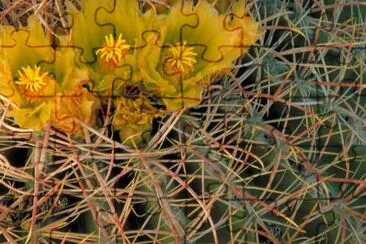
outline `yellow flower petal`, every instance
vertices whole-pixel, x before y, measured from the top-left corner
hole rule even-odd
[[[108,47],[114,43],[113,35],[117,35],[117,43],[120,45],[135,45],[137,40],[141,38],[143,31],[141,18],[139,16],[139,11],[137,1],[133,0],[120,0],[122,1],[108,0],[101,1],[97,0],[82,0],[82,10],[79,12],[71,2],[67,2],[67,12],[71,15],[70,20],[73,24],[69,39],[71,40],[71,45],[80,48],[82,51],[82,58],[83,62],[92,62],[96,61],[96,57],[95,50],[102,48],[105,41]],[[126,43],[124,43],[122,39],[118,38],[121,33]]]
[[[192,1],[179,1],[171,8],[170,12],[166,17],[160,28],[160,43],[148,42],[143,52],[146,57],[141,61],[140,68],[145,81],[146,88],[151,91],[159,91],[168,109],[175,109],[198,104],[197,100],[200,96],[203,86],[208,85],[213,76],[231,67],[235,59],[239,57],[246,52],[249,47],[255,43],[261,34],[258,28],[258,24],[252,17],[240,15],[231,20],[229,15],[222,15],[206,0],[201,0],[195,6]],[[241,11],[246,15],[246,10],[244,1],[238,1],[241,3],[232,5],[232,11],[236,14]],[[172,48],[178,43],[181,48]],[[193,99],[186,99],[192,95]],[[174,97],[178,97],[177,101],[174,101]]]
[[[4,26],[0,27],[0,55],[8,60],[13,74],[15,74],[21,67],[25,67],[39,63],[40,61],[52,63],[54,60],[54,50],[51,44],[51,36],[43,31],[43,28],[38,20],[34,16],[28,18],[28,25],[18,30],[10,26]]]

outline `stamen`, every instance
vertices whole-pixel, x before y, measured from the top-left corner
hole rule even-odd
[[[47,81],[49,77],[47,72],[41,72],[39,66],[35,65],[33,70],[30,66],[26,67],[27,68],[22,67],[22,71],[18,71],[19,76],[19,80],[14,82],[17,84],[24,87],[26,92],[34,93],[38,92],[44,89],[48,83]]]
[[[116,68],[127,54],[129,49],[130,49],[130,45],[126,44],[126,40],[122,39],[122,34],[119,34],[119,35],[116,41],[111,33],[109,36],[105,36],[105,42],[104,46],[96,51],[96,54],[100,56],[103,65],[107,68]]]
[[[182,74],[186,74],[192,71],[194,64],[197,62],[195,57],[198,54],[193,51],[194,47],[187,47],[186,45],[186,41],[184,41],[182,45],[179,41],[175,46],[171,44],[167,52],[167,56],[165,60],[165,67],[168,74],[176,74],[180,75]]]

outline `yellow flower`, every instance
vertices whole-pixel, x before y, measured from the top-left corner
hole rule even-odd
[[[142,96],[134,99],[121,96],[115,100],[115,112],[112,124],[114,129],[119,131],[122,142],[132,145],[132,141],[136,144],[140,143],[145,136],[146,139],[151,130],[153,118],[160,116],[159,110],[153,107],[150,102],[146,97]]]
[[[39,92],[40,89],[44,88],[47,84],[46,78],[48,74],[47,72],[43,72],[41,75],[40,69],[41,68],[36,65],[35,65],[33,70],[29,65],[27,68],[22,67],[22,71],[18,71],[19,75],[19,81],[16,82],[17,84],[25,86],[25,90],[33,93],[35,92]]]
[[[81,128],[79,120],[90,126],[94,126],[95,112],[99,105],[99,100],[81,86],[89,80],[88,72],[85,66],[75,64],[74,59],[74,51],[69,49],[61,51],[55,51],[51,46],[50,36],[45,34],[40,24],[34,17],[30,17],[27,26],[17,31],[11,26],[0,27],[0,94],[12,102],[14,106],[7,114],[8,117],[13,117],[16,124],[23,128],[33,129],[39,131],[43,130],[47,126],[53,125],[62,131],[74,134],[81,134]]]
[[[89,65],[91,78],[94,82],[93,90],[100,93],[99,96],[108,96],[113,94],[108,93],[112,89],[123,87],[128,82],[140,80],[139,73],[136,64],[138,50],[145,44],[142,38],[144,31],[144,25],[137,1],[133,0],[120,0],[122,1],[108,0],[103,1],[95,0],[82,0],[82,11],[78,11],[69,1],[67,7],[68,12],[71,17],[72,27],[68,40],[69,42],[68,46],[72,46],[81,51],[81,61]],[[119,95],[115,93],[113,95]]]
[[[0,26],[0,61],[0,94],[4,96],[8,99],[15,105],[7,114],[8,117],[14,117],[14,121],[23,128],[40,130],[51,123],[52,105],[52,100],[58,89],[57,84],[53,77],[44,71],[44,63],[52,63],[54,58],[54,51],[51,45],[51,39],[49,35],[44,33],[41,25],[34,17],[30,17],[27,26],[16,30],[10,26]]]
[[[22,95],[24,95],[24,98],[28,100],[35,101],[38,99],[47,98],[51,98],[54,96],[56,88],[56,82],[48,72],[41,71],[41,67],[34,65],[34,69],[29,66],[20,68],[22,69],[18,71],[18,80],[14,82],[17,84]]]
[[[201,94],[204,87],[210,84],[211,78],[219,72],[231,68],[233,61],[247,51],[250,46],[254,44],[261,35],[258,25],[252,17],[246,16],[245,1],[239,1],[230,8],[235,17],[230,19],[230,15],[222,15],[206,0],[200,0],[197,5],[193,5],[193,1],[177,1],[160,25],[160,42],[156,42],[152,37],[146,38],[148,44],[142,51],[142,58],[139,63],[146,88],[150,91],[158,93],[169,110],[175,110],[197,105],[201,100]]]
[[[113,34],[109,34],[111,35],[105,37],[105,42],[104,46],[96,51],[96,54],[99,55],[103,68],[104,67],[107,69],[112,69],[112,70],[118,67],[121,63],[123,59],[128,53],[130,46],[131,45],[125,44],[127,42],[122,38],[122,34],[119,34],[118,39],[114,40]]]

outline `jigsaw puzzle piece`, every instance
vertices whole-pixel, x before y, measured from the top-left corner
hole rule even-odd
[[[28,18],[28,25],[19,29],[9,26],[2,26],[0,32],[1,80],[0,79],[1,93],[18,106],[13,108],[5,115],[9,117],[13,117],[16,123],[23,128],[27,128],[40,130],[50,123],[50,119],[52,108],[52,103],[51,101],[56,93],[57,87],[57,82],[45,71],[45,65],[53,63],[55,54],[51,44],[51,39],[50,35],[44,32],[40,23],[35,17]]]
[[[23,107],[9,111],[7,114],[8,117],[13,117],[16,124],[23,128],[29,129],[33,129],[37,131],[41,131],[51,123],[52,105],[52,101],[46,101],[36,105]]]
[[[115,46],[123,47],[122,56],[127,52],[134,49],[138,40],[143,32],[143,22],[139,15],[139,11],[137,2],[133,0],[124,0],[120,1],[112,0],[101,1],[93,0],[82,1],[82,11],[78,11],[74,5],[70,1],[66,2],[69,19],[71,23],[70,34],[67,40],[62,41],[59,47],[64,48],[73,48],[78,49],[81,54],[81,62],[92,64],[96,62],[98,58],[97,51],[104,47],[109,48],[113,48],[113,43]]]
[[[3,27],[1,30],[1,47],[0,54],[3,59],[1,60],[0,81],[1,94],[5,96],[18,106],[7,113],[7,117],[13,117],[16,123],[23,128],[29,128],[39,131],[52,124],[66,132],[70,131],[73,121],[65,120],[65,116],[70,117],[85,118],[84,123],[90,124],[90,117],[95,116],[95,112],[89,112],[97,106],[98,102],[94,96],[83,91],[82,85],[89,79],[86,67],[75,64],[73,50],[68,50],[56,51],[52,48],[50,36],[44,33],[41,25],[34,17],[30,17],[27,28],[16,30],[12,27]]]
[[[89,126],[94,127],[96,120],[96,112],[99,107],[99,103],[92,94],[86,91],[80,91],[80,93],[76,93],[69,96],[63,96],[60,94],[55,97],[54,108],[52,115],[52,125],[63,132],[81,136],[83,133],[83,129],[82,125],[80,121]]]
[[[24,128],[30,128],[39,130],[48,124],[52,106],[48,98],[53,97],[57,89],[57,83],[48,74],[45,70],[45,65],[53,63],[55,54],[51,44],[51,38],[49,34],[44,32],[40,23],[35,17],[29,17],[27,26],[17,29],[10,26],[0,26],[0,55],[1,59],[0,82],[1,94],[18,106],[7,113],[7,117],[14,117],[16,123]]]
[[[53,98],[53,104],[52,123],[54,127],[64,132],[79,135],[83,135],[83,130],[80,121],[89,126],[94,127],[96,120],[96,112],[100,107],[99,98],[95,96],[88,88],[90,78],[88,70],[86,66],[75,63],[75,54],[72,49],[57,51],[55,63],[48,69],[53,72],[53,76],[58,80],[59,88],[57,93]]]
[[[10,26],[0,26],[0,56],[2,60],[2,78],[1,80],[2,92],[6,97],[11,98],[13,102],[19,106],[21,103],[26,101],[44,97],[52,97],[55,93],[55,84],[51,87],[42,90],[42,92],[35,92],[36,88],[26,82],[28,76],[45,74],[44,65],[49,63],[53,63],[55,58],[55,52],[51,45],[51,39],[50,35],[44,32],[40,23],[35,17],[29,17],[27,26],[18,30]]]
[[[225,16],[224,25],[225,29],[229,32],[235,32],[239,37],[238,43],[233,43],[236,44],[231,47],[240,48],[240,51],[245,53],[265,32],[261,29],[260,30],[259,22],[256,22],[255,18],[250,15],[249,16],[247,4],[245,0],[239,0],[232,3],[230,7],[230,11],[227,12]]]
[[[90,75],[90,89],[94,95],[101,98],[104,97],[111,97],[109,96],[115,97],[121,95],[121,89],[125,84],[134,83],[138,84],[141,79],[139,76],[138,69],[135,62],[135,57],[131,55],[128,55],[125,60],[124,63],[117,67],[112,71],[104,73],[105,72],[98,72],[100,68],[93,68],[89,69]]]
[[[209,84],[213,76],[225,69],[230,69],[234,60],[239,57],[242,53],[239,49],[243,49],[243,40],[239,30],[235,29],[239,23],[246,26],[249,31],[244,39],[247,43],[246,49],[256,41],[260,35],[257,23],[249,17],[245,17],[243,21],[228,22],[228,15],[221,15],[207,0],[203,0],[194,5],[193,1],[178,1],[171,9],[160,26],[160,40],[158,45],[148,45],[144,50],[146,57],[140,66],[146,87],[150,90],[159,91],[165,104],[169,110],[176,110],[200,104],[203,88]],[[232,29],[228,29],[224,24],[228,24]],[[235,11],[239,8],[235,6]]]
[[[114,26],[110,25],[105,25],[99,24],[97,17],[97,12],[101,9],[109,9],[113,8],[113,1],[103,1],[91,0],[89,1],[82,1],[82,10],[79,11],[71,1],[64,2],[67,7],[68,18],[70,25],[69,35],[65,38],[60,38],[60,43],[57,48],[74,49],[78,53],[79,57],[78,62],[91,64],[96,62],[97,57],[95,52],[103,45],[104,37],[110,33],[114,33]]]
[[[113,27],[113,32],[109,32],[117,36],[122,34],[122,38],[125,40],[127,45],[130,45],[130,48],[133,49],[138,45],[141,40],[142,33],[146,30],[144,25],[137,1],[133,0],[110,0],[106,2],[110,3],[109,4],[108,8],[100,8],[96,13],[96,17],[99,25],[104,26],[108,26]]]
[[[110,0],[101,2],[94,0],[89,1],[83,1],[84,8],[82,12],[77,11],[72,4],[68,2],[68,11],[71,15],[72,25],[72,30],[68,38],[71,48],[78,49],[81,56],[78,63],[87,63],[89,68],[91,84],[90,88],[95,95],[99,97],[115,96],[120,91],[115,90],[117,83],[136,82],[140,80],[137,63],[138,57],[137,50],[142,48],[143,42],[141,38],[144,28],[144,23],[140,14],[137,2],[133,0],[114,1]],[[60,48],[67,48],[67,45],[61,45]],[[87,36],[92,38],[85,38]]]
[[[231,12],[224,15],[220,14],[213,6],[206,1],[200,1],[194,8],[192,12],[198,16],[199,22],[195,28],[189,28],[185,26],[181,26],[181,39],[187,41],[188,45],[195,47],[198,57],[202,63],[216,63],[222,67],[230,67],[233,61],[240,56],[251,46],[256,42],[261,35],[258,24],[253,18],[247,15],[245,1],[237,1],[231,5]]]
[[[154,31],[148,30],[143,33],[142,38],[145,44],[140,51],[141,59],[139,65],[140,71],[144,82],[144,86],[147,91],[161,98],[169,111],[181,108],[181,103],[187,101],[188,104],[191,100],[192,94],[196,93],[195,89],[190,89],[190,87],[181,87],[181,80],[182,78],[177,70],[166,65],[172,60],[168,60],[169,52],[171,52],[179,58],[179,48],[174,47],[180,40],[181,33],[180,32],[181,26],[189,26],[192,28],[197,25],[198,21],[196,14],[190,14],[190,10],[193,6],[193,2],[189,1],[183,1],[176,4],[169,14],[161,21],[158,27],[154,26]],[[181,90],[187,91],[188,88],[190,94],[181,94]],[[192,97],[195,101],[196,95]]]
[[[165,105],[166,105],[168,110],[175,111],[183,109],[189,107],[193,107],[198,105],[201,103],[203,91],[202,86],[199,82],[191,83],[185,82],[182,78],[178,78],[180,79],[174,82],[178,84],[176,85],[170,86],[170,89],[162,91],[160,94],[160,97]]]
[[[11,68],[12,73],[16,74],[19,69],[23,67],[38,65],[45,63],[54,63],[54,50],[52,47],[51,37],[49,33],[45,33],[40,23],[34,16],[28,18],[28,23],[27,27],[16,29],[11,26],[0,26],[0,55],[8,61]]]

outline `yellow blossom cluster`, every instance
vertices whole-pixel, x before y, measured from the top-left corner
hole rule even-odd
[[[32,129],[38,131],[44,130],[46,128],[52,126],[64,132],[82,136],[83,130],[80,122],[90,125],[94,124],[96,119],[95,112],[99,107],[100,101],[81,86],[89,79],[89,75],[87,67],[81,64],[76,64],[73,50],[55,50],[52,46],[52,40],[50,35],[45,33],[39,21],[34,17],[30,17],[26,27],[17,29],[11,26],[0,26],[0,95],[12,104],[11,108],[6,115],[14,118],[15,123],[22,128]]]
[[[143,11],[136,0],[105,1],[91,0],[83,0],[79,10],[71,2],[66,1],[67,10],[71,27],[68,34],[53,36],[44,32],[40,23],[33,17],[29,18],[28,25],[21,29],[17,30],[9,26],[0,26],[0,95],[11,101],[14,107],[7,113],[20,127],[41,130],[48,126],[53,126],[57,129],[66,133],[82,135],[84,125],[96,128],[96,115],[106,97],[112,97],[114,101],[113,129],[119,132],[122,141],[139,143],[144,133],[151,130],[153,119],[166,113],[198,105],[201,101],[204,88],[209,85],[213,76],[230,68],[235,60],[248,50],[258,39],[261,34],[258,24],[247,12],[247,7],[244,0],[237,1],[225,7],[226,11],[221,11],[209,0],[191,1],[168,1],[171,5],[167,11],[161,11],[155,7]],[[126,94],[131,84],[138,89],[137,95]],[[155,103],[165,110],[155,108]],[[56,40],[56,45],[52,45],[52,38]]]

